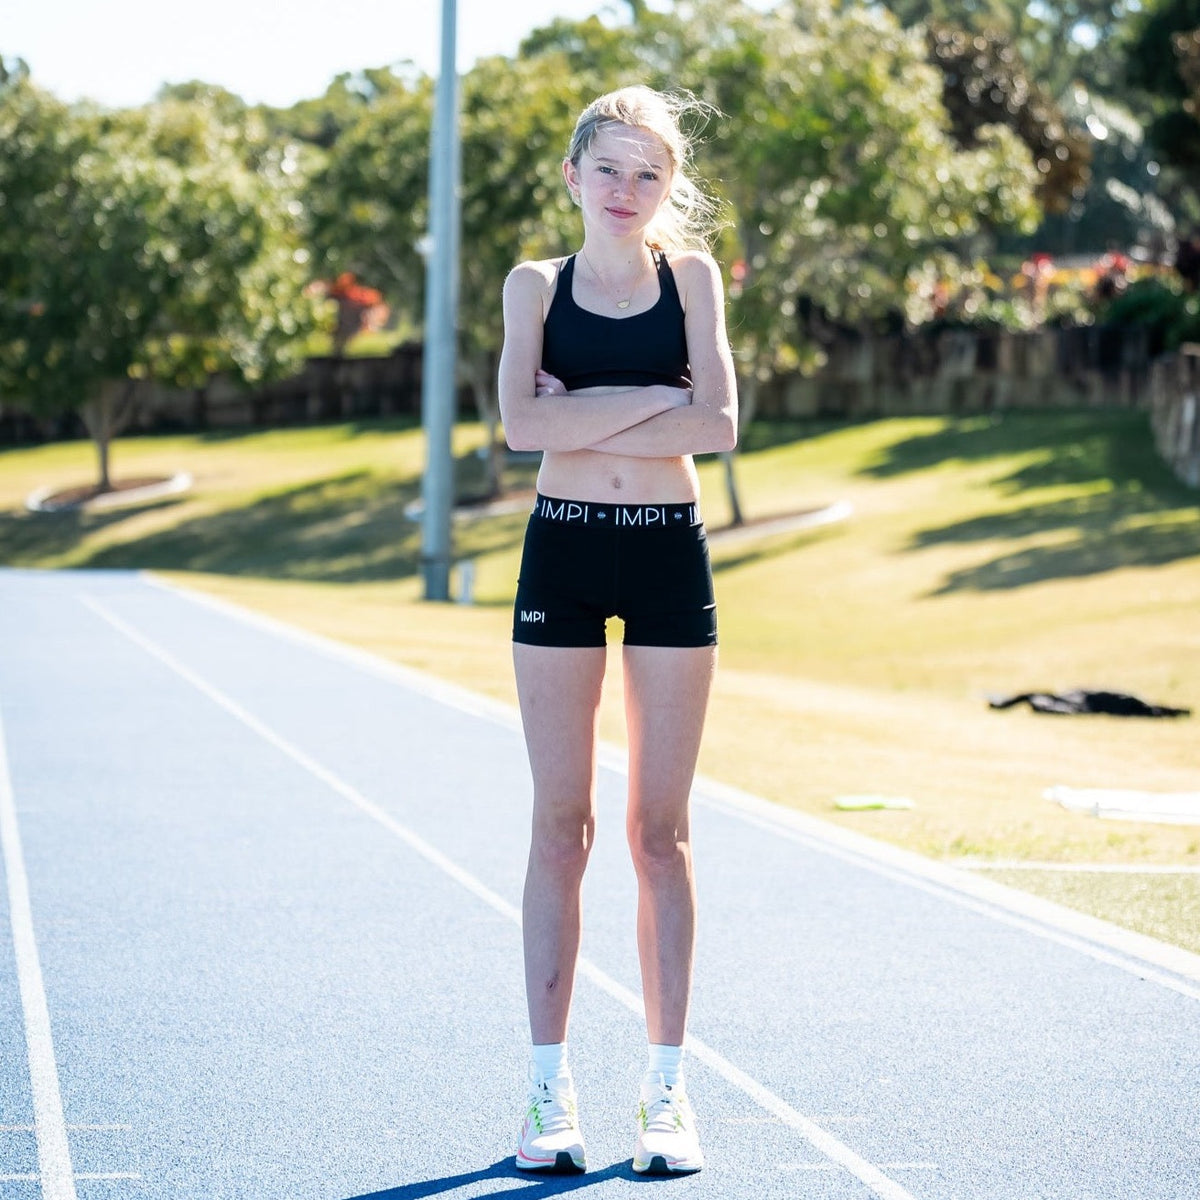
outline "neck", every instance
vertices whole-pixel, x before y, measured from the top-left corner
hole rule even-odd
[[[615,240],[586,237],[580,252],[584,259],[607,275],[620,276],[642,270],[652,259],[651,247],[645,242],[640,240]]]

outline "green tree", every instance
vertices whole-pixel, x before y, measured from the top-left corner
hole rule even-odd
[[[960,145],[970,147],[978,143],[981,130],[1001,124],[1011,129],[1029,149],[1039,174],[1038,199],[1046,213],[1064,213],[1083,195],[1090,178],[1091,138],[1079,127],[1067,122],[1056,100],[1028,74],[1020,54],[1007,37],[994,31],[973,33],[947,25],[931,23],[925,28],[929,57],[942,73],[942,99],[950,116],[952,132]]]
[[[519,260],[562,254],[578,237],[578,218],[563,185],[560,166],[578,111],[594,94],[586,79],[571,73],[561,52],[545,52],[512,60],[493,58],[478,62],[462,83],[462,243],[459,310],[460,370],[471,390],[479,416],[488,430],[487,488],[494,493],[500,491],[502,450],[498,434],[499,412],[496,378],[503,331],[500,298],[505,276]]]
[[[110,489],[110,444],[129,416],[135,381],[148,378],[176,386],[202,386],[212,372],[225,371],[251,384],[294,366],[302,343],[318,314],[303,293],[309,275],[299,237],[300,207],[292,186],[287,152],[269,153],[221,123],[207,105],[170,100],[118,114],[65,108],[25,81],[0,93],[0,123],[21,125],[23,151],[0,166],[0,195],[23,195],[27,202],[5,222],[3,243],[15,266],[0,311],[0,387],[40,412],[78,408],[98,449],[98,489]]]
[[[1200,28],[1200,0],[1166,0],[1147,8],[1133,31],[1128,48],[1127,77],[1130,84],[1143,94],[1153,115],[1148,134],[1167,162],[1188,172],[1200,167],[1200,114],[1196,109],[1194,79],[1189,78],[1194,52],[1193,34]]]
[[[888,13],[857,7],[839,10],[818,0],[759,14],[740,4],[698,5],[684,79],[730,117],[717,123],[703,155],[710,175],[719,180],[734,222],[729,250],[740,264],[733,290],[731,325],[751,414],[756,384],[809,355],[796,314],[802,297],[836,320],[854,323],[905,313],[918,321],[923,315],[915,285],[933,262],[951,268],[954,249],[987,227],[1031,226],[1040,214],[1033,193],[1037,175],[1027,150],[1006,126],[981,126],[973,148],[962,149],[951,136],[938,73],[928,65],[920,34],[902,30]]]
[[[415,328],[421,326],[425,267],[420,253],[428,221],[428,169],[434,83],[426,76],[393,77],[387,82],[376,72],[370,88],[360,92],[352,120],[337,134],[310,175],[307,186],[315,270],[326,279],[347,272],[384,291],[394,311]],[[334,84],[342,91],[348,84]]]
[[[1124,59],[1122,41],[1128,26],[1142,7],[1138,0],[1056,0],[1052,3],[1031,4],[1026,0],[886,0],[885,5],[906,28],[921,23],[954,27],[975,34],[1001,37],[1018,52],[1030,75],[1051,97],[1060,97],[1076,82],[1103,94],[1117,94],[1122,85]]]
[[[489,432],[488,488],[501,487],[495,374],[502,333],[500,297],[505,276],[520,258],[562,252],[575,219],[562,185],[559,167],[578,108],[591,96],[590,75],[570,70],[566,55],[547,38],[531,57],[482,59],[464,78],[461,89],[460,128],[462,161],[460,278],[458,324],[460,373]],[[420,77],[378,87],[330,148],[310,187],[319,267],[330,277],[346,270],[384,286],[390,301],[417,327],[422,319],[424,264],[421,254],[426,230],[432,83]]]

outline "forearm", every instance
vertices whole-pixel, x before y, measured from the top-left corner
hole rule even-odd
[[[595,451],[632,457],[663,458],[690,454],[719,452],[732,449],[736,442],[736,425],[731,413],[723,409],[713,410],[698,404],[663,412],[593,443],[587,448]]]
[[[572,451],[581,449],[621,434],[677,407],[679,402],[677,389],[652,386],[619,392],[586,395],[556,394],[523,398],[517,403],[506,407],[504,422],[506,439],[513,450]]]

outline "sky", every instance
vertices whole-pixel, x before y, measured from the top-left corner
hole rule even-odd
[[[65,102],[88,98],[108,107],[134,106],[149,101],[162,84],[201,80],[223,86],[248,102],[282,107],[323,93],[335,75],[410,59],[431,76],[439,71],[442,0],[290,0],[286,5],[266,0],[206,0],[200,5],[164,0],[5,0],[0,6],[0,54],[6,61],[22,57],[28,64],[35,82]],[[457,61],[461,72],[487,54],[512,54],[525,33],[558,17],[578,20],[596,12],[616,22],[625,21],[629,6],[619,0],[457,0]]]

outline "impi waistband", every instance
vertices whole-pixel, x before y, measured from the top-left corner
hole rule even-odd
[[[616,504],[565,500],[547,497],[537,494],[532,514],[542,519],[565,523],[614,528],[656,528],[696,526],[702,523],[697,503],[673,504]]]

